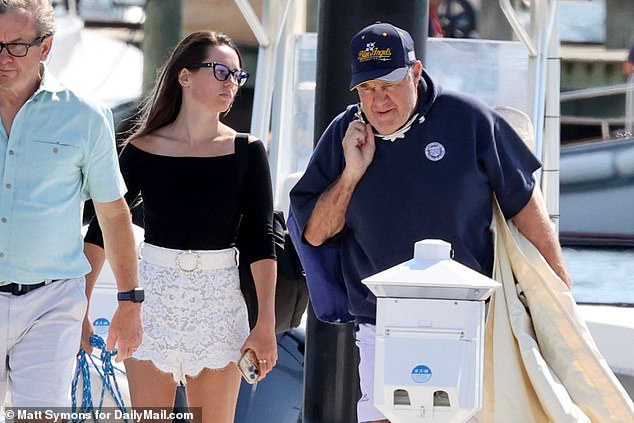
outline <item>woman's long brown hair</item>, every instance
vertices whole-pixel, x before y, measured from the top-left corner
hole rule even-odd
[[[135,126],[134,131],[127,141],[150,133],[173,122],[179,114],[182,101],[182,88],[178,80],[178,76],[181,70],[190,66],[203,62],[207,56],[210,47],[226,45],[233,49],[238,55],[240,66],[242,66],[242,59],[238,47],[226,34],[212,31],[199,31],[189,35],[178,44],[162,68],[152,91],[141,107],[140,117]]]

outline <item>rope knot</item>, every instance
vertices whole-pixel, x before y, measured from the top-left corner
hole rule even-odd
[[[106,391],[112,396],[118,408],[122,411],[123,415],[127,415],[126,408],[116,378],[115,369],[112,363],[112,357],[117,354],[116,348],[111,352],[106,351],[104,338],[96,334],[92,334],[89,340],[92,347],[100,349],[101,353],[99,359],[101,362],[101,366],[97,364],[95,360],[97,357],[91,354],[86,354],[85,350],[80,350],[77,357],[77,369],[72,384],[71,394],[73,415],[82,415],[90,413],[94,422],[98,423],[101,412]],[[96,410],[93,403],[91,384],[90,367],[89,360],[96,372],[101,378],[102,386],[99,406]],[[83,387],[81,403],[78,409],[76,392],[79,380],[82,380]],[[86,420],[73,417],[72,423],[82,423]]]

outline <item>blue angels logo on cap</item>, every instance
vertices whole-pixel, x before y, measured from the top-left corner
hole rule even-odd
[[[372,43],[367,43],[365,49],[358,52],[357,60],[360,62],[363,62],[371,60],[375,60],[388,61],[392,59],[392,53],[390,48],[380,49],[375,46],[377,42],[370,42]]]

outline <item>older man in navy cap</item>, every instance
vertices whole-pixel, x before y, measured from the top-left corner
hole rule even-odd
[[[333,120],[320,139],[306,172],[291,192],[291,209],[303,235],[301,248],[320,247],[334,238],[340,247],[341,266],[350,312],[358,325],[356,336],[361,358],[359,366],[362,396],[358,404],[359,422],[388,421],[373,405],[374,329],[376,314],[376,298],[360,281],[366,277],[410,259],[414,242],[427,238],[442,239],[452,244],[456,260],[488,276],[492,274],[493,248],[489,227],[492,219],[492,204],[494,194],[506,217],[511,218],[525,236],[532,241],[565,284],[571,286],[556,235],[544,209],[532,174],[541,166],[539,162],[503,118],[481,102],[463,95],[440,90],[416,59],[414,43],[409,33],[388,23],[376,23],[365,28],[355,35],[350,46],[352,69],[350,89],[357,91],[360,102],[350,106]],[[321,292],[310,298],[325,298]]]

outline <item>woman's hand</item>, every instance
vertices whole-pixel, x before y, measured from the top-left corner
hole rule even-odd
[[[256,355],[258,360],[257,364],[260,374],[259,380],[263,379],[267,373],[271,371],[277,362],[277,344],[275,334],[275,310],[274,306],[275,296],[275,287],[277,270],[276,261],[273,259],[263,259],[251,263],[251,270],[256,287],[258,304],[258,317],[256,325],[247,339],[241,349],[242,354],[249,349],[253,350]]]
[[[276,364],[278,356],[277,349],[277,342],[274,331],[274,325],[259,324],[258,322],[241,349],[242,354],[249,349],[254,351],[258,359],[259,379],[257,380],[262,380],[273,368]]]

